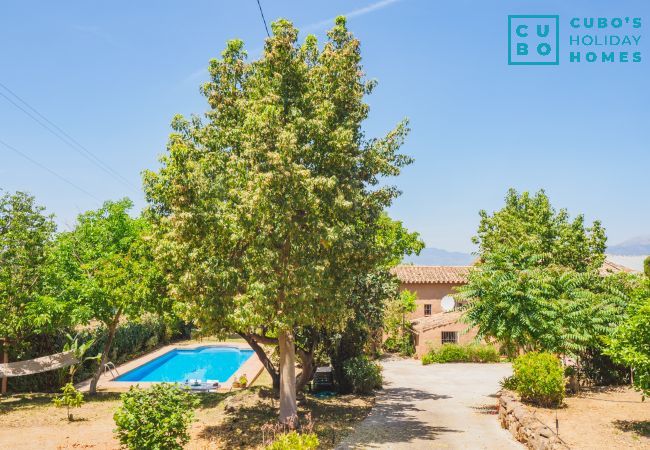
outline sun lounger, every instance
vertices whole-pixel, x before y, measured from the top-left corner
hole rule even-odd
[[[194,392],[207,392],[216,391],[219,387],[219,382],[216,380],[207,380],[205,383],[200,380],[193,379],[185,381],[184,385]]]

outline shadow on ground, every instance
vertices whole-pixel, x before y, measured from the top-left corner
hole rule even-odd
[[[339,447],[341,449],[349,449],[373,445],[410,442],[416,439],[435,441],[440,435],[448,433],[461,433],[465,431],[445,427],[432,425],[413,417],[410,413],[421,411],[414,403],[430,400],[450,399],[450,396],[436,394],[417,389],[399,387],[401,388],[389,388],[380,394],[380,399],[368,418],[357,429],[352,439]]]
[[[251,448],[259,446],[269,439],[269,425],[277,424],[278,403],[273,391],[267,388],[260,388],[246,394],[233,395],[224,404],[225,412],[221,421],[214,425],[207,425],[198,433],[201,438],[217,444],[219,448],[238,449]],[[334,448],[341,438],[351,432],[356,424],[366,417],[372,406],[372,397],[360,397],[352,395],[343,395],[325,399],[308,396],[300,400],[298,412],[302,425],[308,424],[307,414],[310,414],[313,422],[313,430],[318,436],[321,444],[319,448]]]
[[[616,428],[622,431],[627,432],[631,432],[644,437],[650,437],[650,421],[630,420],[617,420],[613,422],[613,423]]]
[[[0,413],[8,413],[22,409],[31,408],[42,406],[52,406],[52,400],[57,394],[17,394],[0,400]],[[98,402],[118,400],[120,395],[119,393],[100,392],[95,395],[84,395],[84,402]]]

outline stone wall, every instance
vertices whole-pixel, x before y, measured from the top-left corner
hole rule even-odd
[[[569,449],[569,447],[559,439],[553,430],[536,419],[520,401],[516,397],[512,392],[505,390],[501,390],[498,395],[499,399],[498,404],[498,413],[501,426],[506,429],[520,442],[524,444],[530,449],[541,450]]]

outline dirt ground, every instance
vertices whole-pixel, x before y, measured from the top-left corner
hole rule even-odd
[[[0,449],[58,449],[82,449],[111,450],[118,449],[119,445],[113,434],[114,427],[113,414],[120,404],[119,394],[105,393],[94,397],[74,412],[75,422],[67,422],[64,409],[56,409],[52,404],[50,395],[23,395],[0,400]],[[201,395],[201,404],[196,413],[197,421],[193,424],[191,432],[192,440],[185,448],[191,450],[258,448],[263,444],[263,425],[275,422],[278,404],[266,382],[270,380],[262,379],[260,384],[244,391]],[[354,425],[366,417],[374,401],[372,397],[343,396],[322,400],[310,396],[300,402],[299,413],[303,418],[311,412],[315,431],[319,436],[323,448],[332,448],[354,429]]]
[[[571,448],[582,449],[650,449],[650,400],[642,401],[640,393],[626,387],[589,389],[576,396],[566,398],[564,407],[558,409],[530,408],[541,421],[555,431],[556,411],[559,424],[559,435]]]

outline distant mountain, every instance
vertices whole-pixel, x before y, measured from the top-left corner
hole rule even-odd
[[[635,256],[650,255],[650,235],[633,238],[625,241],[617,245],[611,246],[607,248],[607,253],[614,255],[622,255]]]
[[[424,248],[419,255],[412,255],[404,258],[403,263],[407,264],[424,265],[441,265],[454,266],[471,265],[475,258],[473,255],[467,253],[457,252],[452,252],[436,248]]]

